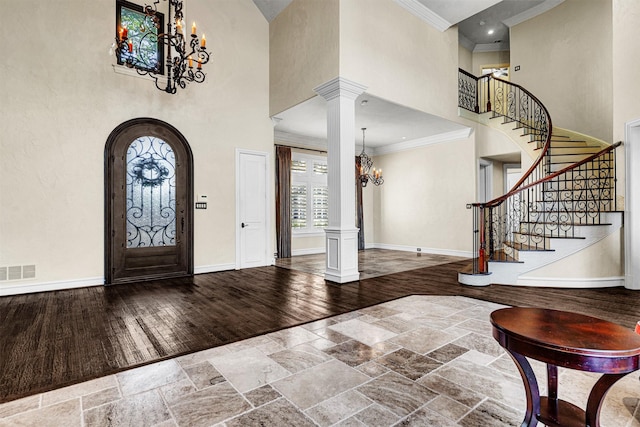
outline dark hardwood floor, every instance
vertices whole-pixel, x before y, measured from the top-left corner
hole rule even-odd
[[[536,306],[574,311],[606,319],[631,328],[640,317],[639,293],[621,288],[582,290],[526,288],[505,286],[470,287],[457,284],[457,272],[470,261],[461,261],[392,274],[343,285],[329,284],[321,276],[275,267],[267,267],[198,275],[189,279],[179,279],[4,297],[0,298],[0,402],[6,401],[90,379],[162,359],[208,348],[413,294],[442,295],[461,295],[509,305]]]

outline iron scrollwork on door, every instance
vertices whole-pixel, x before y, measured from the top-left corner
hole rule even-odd
[[[127,248],[162,246],[172,246],[176,244],[176,194],[175,155],[169,144],[159,138],[148,136],[142,136],[133,141],[128,148],[126,162],[127,167],[126,186],[126,194]]]

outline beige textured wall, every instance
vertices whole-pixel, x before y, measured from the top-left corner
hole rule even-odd
[[[0,28],[1,46],[0,80],[2,135],[0,139],[0,266],[35,264],[37,269],[36,283],[103,278],[104,192],[103,152],[109,133],[121,123],[134,117],[153,117],[170,123],[182,132],[191,145],[195,161],[195,194],[208,194],[209,210],[195,210],[195,267],[235,263],[235,148],[272,152],[273,132],[268,113],[268,24],[251,0],[189,0],[187,19],[197,21],[199,31],[206,34],[212,61],[206,66],[207,80],[172,95],[158,91],[151,81],[115,73],[112,68],[116,58],[107,54],[115,32],[115,2],[111,0],[60,0],[52,2],[22,0],[11,5],[11,14]]]
[[[637,73],[640,68],[640,25],[640,2],[633,0],[613,0],[613,89],[614,101],[613,105],[614,121],[614,132],[613,141],[624,140],[624,129],[625,123],[640,118],[640,80]]]
[[[612,0],[567,0],[560,5],[537,17],[511,28],[511,67],[520,66],[520,71],[511,73],[511,81],[522,85],[540,99],[550,112],[554,125],[591,135],[611,142],[613,136],[612,119],[613,115],[612,52]],[[626,39],[623,50],[633,44],[632,39]]]
[[[313,89],[339,75],[339,15],[338,0],[294,0],[269,25],[270,43],[270,115],[275,115],[316,95]]]
[[[472,221],[471,210],[466,210],[466,204],[476,201],[476,166],[474,156],[474,141],[472,136],[467,139],[430,145],[416,149],[375,157],[375,163],[384,170],[385,184],[374,190],[378,206],[375,219],[375,235],[376,243],[462,251],[471,251],[472,235]]]
[[[613,0],[613,94],[614,98],[613,109],[613,141],[623,141],[625,137],[625,123],[640,119],[640,79],[638,79],[638,69],[640,69],[640,44],[636,42],[640,39],[640,2],[633,0]],[[624,149],[617,149],[617,185],[618,197],[624,196],[626,181],[624,171]]]
[[[457,120],[457,94],[458,38],[457,27],[453,27],[444,32],[440,32],[408,12],[392,0],[342,0],[340,4],[340,75],[368,87],[367,92],[393,102],[453,120]]]
[[[472,52],[460,44],[458,47],[458,67],[472,74],[473,74],[473,56]]]

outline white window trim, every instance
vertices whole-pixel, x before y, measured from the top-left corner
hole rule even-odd
[[[292,152],[292,161],[303,160],[307,162],[307,173],[303,175],[292,171],[291,176],[291,185],[302,184],[307,184],[307,224],[313,223],[313,193],[312,189],[314,184],[319,184],[328,188],[327,175],[322,175],[314,174],[311,166],[314,162],[328,163],[326,156],[319,156],[296,152]],[[324,228],[316,228],[312,226],[308,226],[304,228],[292,228],[292,237],[320,237],[325,235]]]

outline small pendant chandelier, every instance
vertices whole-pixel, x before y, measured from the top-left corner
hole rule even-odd
[[[158,16],[157,7],[159,0],[155,0],[153,8],[148,5],[144,7],[144,22],[139,29],[142,36],[136,47],[128,36],[128,28],[121,27],[116,38],[115,49],[119,62],[130,68],[135,68],[139,75],[147,75],[154,79],[157,88],[173,95],[177,92],[178,87],[185,89],[188,82],[202,83],[205,79],[205,75],[202,70],[202,66],[209,62],[210,55],[206,50],[206,38],[203,33],[201,41],[197,38],[195,22],[193,23],[190,36],[185,36],[183,28],[183,0],[168,0],[168,13],[167,32],[158,34],[149,30],[152,26],[161,31],[161,21]],[[139,52],[149,45],[158,44],[167,48],[165,61],[166,67],[166,76],[162,74],[161,60],[145,58],[134,53]],[[174,12],[173,23],[171,19],[172,8]],[[166,86],[163,85],[166,78]]]
[[[363,146],[362,151],[359,156],[360,164],[359,175],[359,179],[362,187],[366,187],[368,182],[371,181],[374,185],[379,186],[383,184],[384,182],[381,169],[372,168],[373,162],[370,157],[366,154],[365,149],[365,134],[366,128],[361,128],[363,135],[362,142]]]

